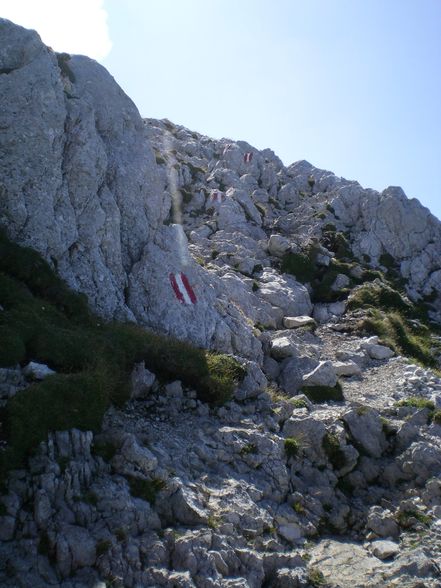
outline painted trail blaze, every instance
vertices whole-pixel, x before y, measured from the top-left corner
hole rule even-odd
[[[252,152],[248,152],[244,154],[244,162],[246,163],[250,163],[252,160],[253,154]]]
[[[180,272],[181,273],[170,273],[169,276],[171,284],[177,299],[183,304],[195,304],[197,300],[196,296],[189,282],[187,277],[184,273]]]

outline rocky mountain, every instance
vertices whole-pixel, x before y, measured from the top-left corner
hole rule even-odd
[[[86,57],[54,53],[35,33],[0,19],[0,366],[0,465],[3,478],[0,511],[0,586],[102,587],[311,587],[441,586],[441,223],[416,200],[409,200],[400,188],[390,187],[380,193],[301,161],[286,167],[270,149],[260,151],[243,141],[209,138],[166,120],[141,119],[135,106],[103,67]]]

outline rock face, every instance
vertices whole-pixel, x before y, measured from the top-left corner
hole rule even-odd
[[[94,586],[237,587],[306,587],[327,584],[346,588],[388,585],[438,587],[441,546],[441,382],[437,372],[410,364],[398,354],[406,350],[431,367],[440,365],[441,340],[429,335],[429,322],[420,314],[410,318],[411,300],[426,298],[431,319],[440,320],[441,224],[416,201],[407,199],[399,188],[389,188],[381,194],[300,161],[286,168],[270,149],[259,151],[244,141],[212,140],[168,121],[142,120],[135,106],[103,68],[86,57],[58,55],[42,44],[37,34],[0,19],[0,224],[14,240],[37,249],[71,286],[87,295],[92,307],[107,319],[131,320],[205,347],[236,354],[247,374],[224,406],[208,406],[179,378],[169,383],[141,363],[132,366],[130,402],[107,410],[101,431],[52,431],[20,470],[10,471],[0,498],[0,585],[75,588]],[[0,453],[8,443],[2,415],[10,400],[38,379],[54,377],[50,368],[27,356],[28,366],[8,365],[0,367]],[[386,286],[386,274],[404,282],[408,297]],[[391,340],[367,337],[377,322]],[[338,378],[344,394],[334,395]]]
[[[105,317],[136,320],[206,347],[213,347],[255,358],[259,356],[259,345],[248,326],[234,309],[229,312],[225,288],[219,279],[215,284],[189,256],[186,239],[179,226],[163,226],[171,204],[162,191],[153,151],[144,131],[144,125],[135,106],[104,68],[92,60],[81,56],[58,55],[42,44],[37,34],[2,20],[0,24],[2,43],[0,50],[0,100],[2,104],[0,150],[0,223],[14,240],[34,248],[53,264],[72,287],[87,294],[92,306]],[[184,272],[195,293],[197,304],[180,303],[171,286],[169,274]]]

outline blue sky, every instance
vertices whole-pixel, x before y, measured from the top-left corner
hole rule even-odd
[[[146,117],[166,118],[200,132],[218,138],[244,139],[259,148],[270,147],[288,164],[301,158],[349,179],[356,179],[364,186],[381,190],[389,185],[401,185],[409,197],[416,197],[441,219],[441,0],[78,0],[74,3],[62,0],[0,0],[0,14],[38,30],[45,41],[59,51],[86,52],[97,58],[104,64]],[[58,21],[55,8],[62,13]]]

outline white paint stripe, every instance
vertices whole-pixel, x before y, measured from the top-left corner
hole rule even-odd
[[[192,304],[192,303],[191,299],[182,281],[181,275],[179,273],[175,274],[177,284],[179,289],[183,296],[184,300],[186,304]]]

